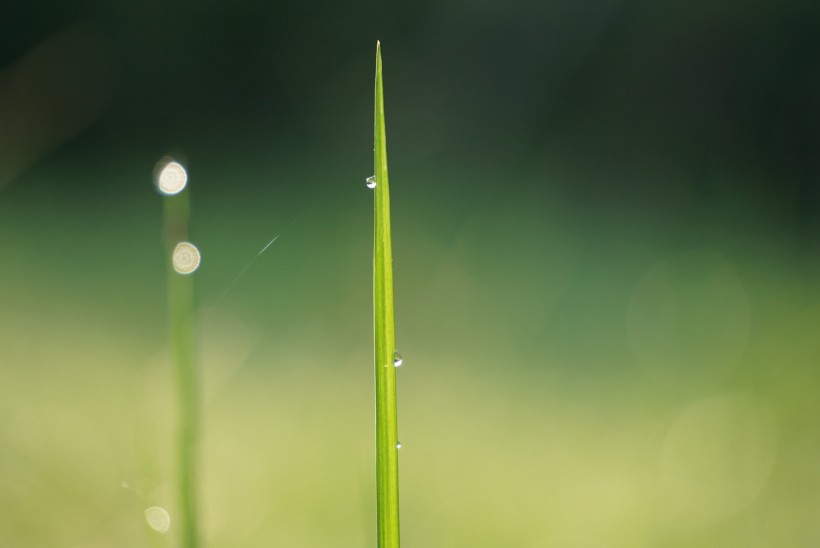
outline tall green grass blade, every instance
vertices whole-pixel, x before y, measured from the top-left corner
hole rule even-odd
[[[198,375],[196,369],[194,343],[194,304],[193,281],[191,276],[180,274],[173,266],[173,254],[177,244],[187,240],[189,211],[190,211],[188,191],[184,190],[178,194],[164,197],[164,235],[168,261],[167,270],[169,333],[176,379],[178,413],[177,438],[177,493],[180,516],[179,523],[182,548],[197,548],[199,544],[198,531],[197,490],[198,460],[196,451],[199,427]]]
[[[374,322],[376,401],[376,463],[378,544],[379,548],[399,548],[398,449],[396,383],[396,373],[394,365],[395,345],[392,256],[390,217],[390,205],[386,145],[381,54],[380,45],[377,41],[375,89],[374,126],[374,175],[376,183],[374,195],[375,209],[374,264]]]

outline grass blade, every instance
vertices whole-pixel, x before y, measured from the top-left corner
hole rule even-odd
[[[376,182],[374,195],[375,209],[374,254],[374,322],[376,401],[376,463],[378,548],[399,548],[398,451],[396,382],[396,373],[394,365],[395,341],[393,298],[393,281],[389,191],[386,146],[381,56],[380,45],[377,41],[374,120],[374,174]]]
[[[195,257],[179,255],[180,244],[195,249],[191,244],[187,244],[189,213],[190,209],[188,191],[185,189],[164,197],[164,236],[168,261],[167,274],[169,333],[173,364],[175,370],[178,412],[177,439],[177,462],[176,466],[178,506],[180,514],[179,525],[181,540],[180,546],[184,548],[195,548],[199,546],[197,509],[198,471],[197,447],[199,426],[198,378],[195,361],[194,338],[194,294],[192,277],[187,275],[195,270],[198,265],[198,250]]]

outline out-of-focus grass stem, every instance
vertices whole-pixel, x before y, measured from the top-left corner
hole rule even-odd
[[[189,190],[185,189],[176,194],[164,196],[164,237],[166,250],[169,329],[170,343],[174,369],[178,412],[176,476],[179,518],[178,522],[182,548],[195,548],[199,547],[198,524],[198,469],[197,446],[199,430],[199,410],[198,381],[194,345],[194,298],[192,277],[178,272],[173,263],[174,250],[179,243],[188,240]]]

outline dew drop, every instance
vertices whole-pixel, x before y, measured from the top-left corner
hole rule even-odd
[[[149,526],[156,531],[161,533],[165,533],[169,530],[171,522],[171,517],[167,510],[158,506],[153,506],[145,509],[145,517]]]
[[[371,189],[373,189],[376,187],[377,183],[376,179],[374,174],[374,176],[367,177],[366,182],[366,186]]]
[[[400,443],[399,441],[396,445],[397,450],[398,449],[401,449],[402,447],[401,441]]]
[[[170,158],[166,157],[160,160],[155,168],[155,183],[160,192],[166,195],[174,195],[180,193],[187,186],[188,176],[186,170],[180,163]]]
[[[181,274],[191,274],[199,267],[201,260],[201,256],[199,250],[192,244],[188,242],[180,242],[175,248],[172,255],[172,262],[174,270]]]
[[[403,359],[401,355],[398,351],[394,351],[394,356],[393,365],[396,367],[401,367],[403,363]]]

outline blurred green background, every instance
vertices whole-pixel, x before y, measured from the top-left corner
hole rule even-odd
[[[371,268],[373,199],[363,180],[372,173],[372,101],[375,41],[382,40],[393,205],[397,343],[406,363],[398,372],[403,542],[411,547],[654,548],[820,546],[820,336],[820,11],[816,2],[593,0],[585,1],[316,3],[241,1],[52,2],[4,4],[0,40],[0,547],[163,547],[176,545],[173,455],[176,414],[168,353],[160,198],[151,183],[154,164],[168,153],[188,166],[192,199],[191,237],[204,258],[196,274],[198,346],[204,380],[203,519],[207,547],[375,546]],[[172,522],[166,535],[149,528],[144,511],[155,505],[169,510]],[[282,235],[232,286],[231,281],[272,237]]]

